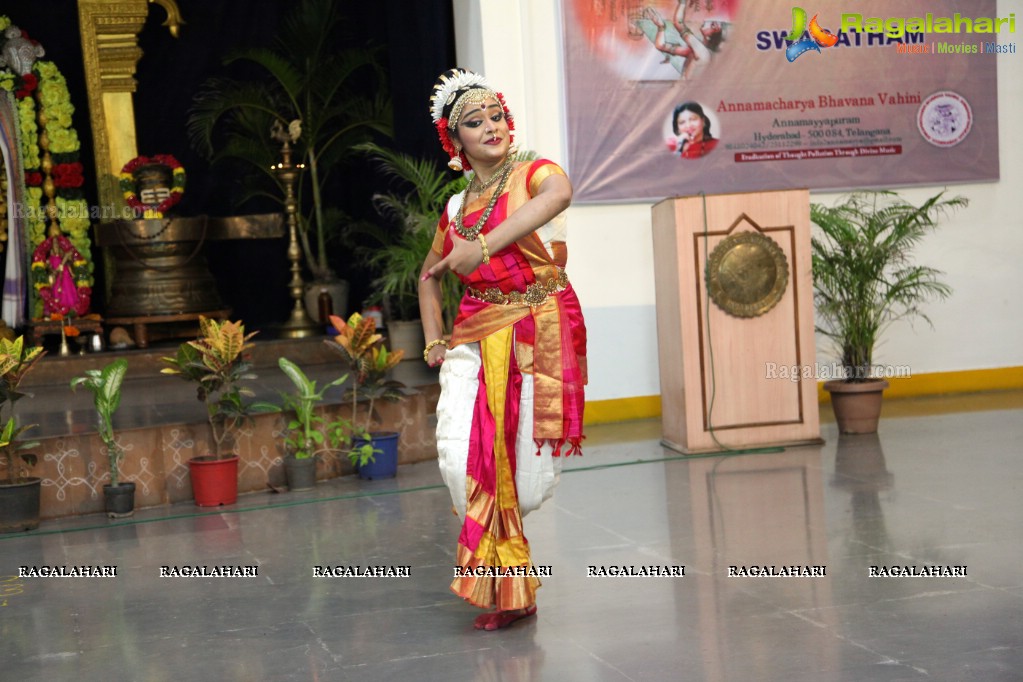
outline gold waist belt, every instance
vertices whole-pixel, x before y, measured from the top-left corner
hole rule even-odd
[[[467,293],[470,297],[489,303],[501,305],[527,305],[534,307],[542,305],[548,297],[567,287],[569,283],[566,271],[559,266],[557,278],[552,278],[542,282],[535,282],[527,286],[525,292],[514,291],[506,294],[496,287],[489,288],[483,291],[471,287],[467,288]]]

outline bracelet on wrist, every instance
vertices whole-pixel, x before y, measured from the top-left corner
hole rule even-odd
[[[428,362],[428,357],[431,350],[435,347],[439,345],[446,347],[448,346],[447,340],[442,339],[436,339],[427,344],[425,348],[423,353],[423,357],[424,361]]]
[[[489,251],[483,234],[481,232],[478,236],[478,240],[480,243],[482,250],[482,263],[489,266],[490,258]]]

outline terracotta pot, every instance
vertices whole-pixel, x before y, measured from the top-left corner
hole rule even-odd
[[[197,457],[188,461],[194,499],[197,506],[214,506],[234,504],[237,500],[238,484],[238,466],[239,458],[237,454],[220,460],[210,457]]]
[[[890,385],[886,380],[876,379],[864,382],[829,381],[824,384],[824,388],[830,392],[832,405],[840,433],[855,434],[876,433],[881,410],[883,392]]]

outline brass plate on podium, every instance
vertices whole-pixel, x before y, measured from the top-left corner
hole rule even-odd
[[[757,317],[771,310],[783,296],[788,282],[788,267],[785,254],[774,240],[758,232],[743,232],[730,235],[719,243],[711,253],[707,267],[707,284],[711,298],[722,310],[736,317]]]

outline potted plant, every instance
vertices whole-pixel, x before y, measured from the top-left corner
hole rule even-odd
[[[391,352],[381,343],[382,335],[375,333],[375,320],[354,313],[347,322],[336,316],[331,316],[330,321],[337,333],[324,342],[343,357],[354,377],[354,385],[345,393],[352,403],[351,423],[356,426],[352,449],[349,455],[362,478],[376,478],[393,477],[397,471],[398,441],[399,433],[393,432],[371,431],[375,415],[374,406],[378,400],[396,401],[404,397],[403,384],[387,379],[387,373],[399,363],[404,355],[402,351]],[[366,415],[363,424],[359,424],[357,414],[359,401],[367,403]]]
[[[82,385],[92,392],[98,420],[98,435],[106,447],[110,474],[110,483],[103,486],[104,502],[106,512],[110,518],[132,517],[134,510],[134,495],[136,486],[134,482],[120,480],[120,466],[125,452],[115,438],[112,420],[121,400],[121,387],[128,368],[127,359],[120,358],[100,369],[90,369],[85,371],[85,376],[73,378],[70,384],[73,391]]]
[[[284,460],[288,486],[293,491],[312,489],[316,482],[316,460],[323,455],[336,453],[350,448],[352,430],[350,421],[341,417],[328,421],[314,410],[322,402],[325,390],[345,383],[347,374],[329,383],[317,391],[317,382],[308,378],[301,368],[283,356],[279,361],[280,368],[295,386],[294,393],[282,393],[283,408],[294,413],[295,417],[287,421],[285,426],[284,443],[287,451]],[[274,409],[278,406],[268,406]]]
[[[350,220],[338,205],[329,205],[328,183],[332,172],[354,158],[353,146],[369,140],[374,133],[391,135],[390,101],[383,93],[384,72],[373,49],[342,47],[345,28],[337,3],[332,0],[302,0],[280,25],[274,46],[238,50],[230,54],[224,64],[241,62],[252,66],[259,76],[250,80],[219,78],[208,80],[196,97],[188,125],[194,147],[211,159],[236,158],[251,167],[255,180],[245,201],[254,196],[273,197],[284,205],[284,189],[269,168],[280,160],[280,149],[273,144],[268,134],[272,126],[302,129],[296,141],[296,160],[306,167],[297,191],[301,212],[299,236],[306,262],[312,274],[310,315],[316,318],[316,296],[324,287],[331,291],[334,306],[343,309],[348,285],[341,287],[327,260],[327,242]]]
[[[423,260],[431,248],[439,220],[450,197],[464,189],[468,181],[461,175],[453,179],[449,173],[430,160],[419,159],[368,142],[358,148],[372,156],[385,174],[396,184],[393,190],[373,195],[374,207],[385,224],[375,235],[379,245],[364,250],[368,264],[381,274],[373,281],[375,293],[370,302],[386,302],[389,315],[388,334],[392,349],[415,353],[425,345],[419,320],[418,287]],[[454,273],[447,273],[441,280],[443,301],[442,310],[445,328],[451,329],[464,290]],[[407,335],[400,329],[410,325],[418,335],[406,345],[397,340]]]
[[[0,425],[0,451],[7,476],[0,480],[0,532],[4,533],[35,529],[39,526],[41,478],[28,476],[38,457],[25,451],[39,444],[35,442],[18,442],[19,437],[35,425],[18,425],[15,413],[15,403],[27,394],[20,390],[20,383],[46,352],[40,347],[24,347],[23,336],[13,340],[0,338]],[[5,422],[2,418],[5,404],[10,406],[9,416]]]
[[[180,344],[175,356],[161,358],[169,366],[162,369],[161,373],[178,375],[185,380],[196,382],[198,399],[205,404],[214,446],[212,453],[190,459],[189,467],[195,501],[198,506],[214,506],[234,503],[237,498],[238,481],[237,476],[239,456],[234,452],[238,430],[254,413],[268,411],[264,407],[246,404],[242,397],[254,395],[241,382],[256,378],[250,371],[251,364],[243,353],[253,346],[249,341],[256,332],[246,334],[242,322],[221,321],[200,317],[200,331],[198,339]]]
[[[373,282],[376,292],[369,302],[386,302],[389,312],[388,334],[391,348],[415,356],[425,344],[419,319],[418,286],[423,261],[432,246],[437,226],[451,196],[465,189],[471,176],[460,175],[452,179],[451,174],[432,161],[420,159],[370,143],[358,146],[359,150],[370,154],[385,175],[395,183],[390,192],[374,194],[373,201],[376,211],[385,222],[384,228],[373,233],[378,245],[363,250],[368,264],[381,274]],[[451,331],[465,289],[454,273],[449,272],[441,279],[442,299],[442,313],[445,330]],[[515,162],[530,162],[540,157],[533,150],[523,150],[514,155]],[[416,336],[406,344],[397,341],[412,334]],[[413,328],[411,334],[399,330],[406,326]]]
[[[912,249],[926,234],[934,229],[941,215],[968,204],[964,197],[944,199],[942,191],[917,207],[890,191],[859,191],[846,196],[835,206],[811,204],[811,220],[818,228],[811,240],[811,247],[817,330],[835,344],[845,377],[826,382],[841,433],[871,433],[877,430],[882,394],[889,382],[873,376],[873,352],[880,334],[895,320],[918,317],[930,322],[919,306],[927,300],[947,297],[952,290],[938,279],[942,272],[933,268],[912,264]]]

